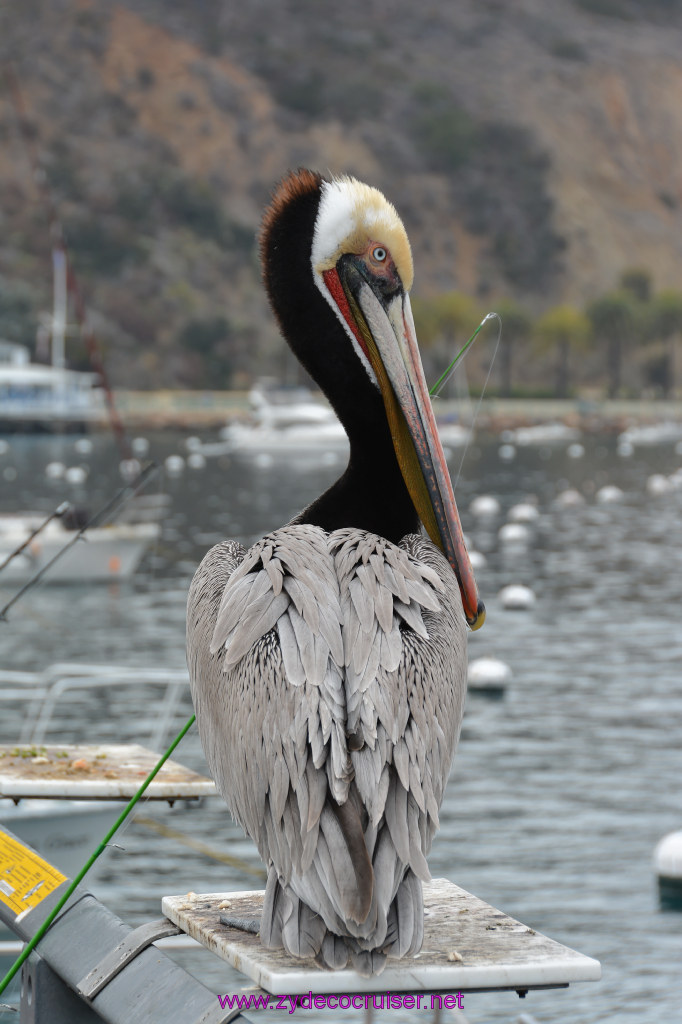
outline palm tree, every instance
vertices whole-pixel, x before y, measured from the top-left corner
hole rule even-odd
[[[505,397],[510,397],[512,391],[513,357],[518,348],[518,343],[526,339],[531,335],[533,321],[528,311],[513,299],[503,298],[494,303],[493,307],[500,317],[502,324],[500,348],[500,396]]]
[[[607,357],[608,397],[612,399],[617,396],[621,386],[623,346],[627,343],[631,343],[637,333],[638,315],[637,303],[630,292],[622,290],[608,293],[589,304],[586,311],[592,326],[594,337],[606,343]]]
[[[474,299],[460,292],[450,291],[442,293],[431,299],[413,298],[412,306],[417,334],[421,345],[428,349],[432,349],[433,355],[428,361],[437,364],[428,369],[437,376],[443,371],[474,331],[482,319],[482,315]]]
[[[585,350],[591,335],[590,322],[583,313],[571,306],[563,305],[549,310],[536,323],[536,336],[541,346],[546,350],[556,350],[557,355],[555,385],[557,397],[568,398],[570,377],[569,372],[570,354],[572,350]]]
[[[667,343],[668,349],[666,354],[661,383],[664,397],[669,398],[674,391],[675,375],[675,343],[682,333],[682,291],[674,289],[667,289],[657,294],[652,301],[652,330],[658,338]]]

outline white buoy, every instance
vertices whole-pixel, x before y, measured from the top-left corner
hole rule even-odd
[[[76,486],[82,485],[86,481],[88,474],[87,468],[83,466],[78,465],[69,467],[65,470],[64,477],[67,483]]]
[[[567,450],[567,454],[570,458],[575,459],[583,457],[585,453],[585,449],[583,445],[579,443],[573,443],[568,446]]]
[[[525,610],[529,609],[535,605],[536,599],[534,593],[529,587],[519,584],[513,584],[505,587],[500,591],[498,596],[504,608],[510,610]]]
[[[141,470],[141,463],[135,458],[122,460],[119,464],[119,471],[123,480],[127,482],[134,480]]]
[[[631,442],[627,440],[619,440],[617,446],[617,454],[623,458],[629,458],[634,454],[635,448]]]
[[[569,488],[559,493],[554,500],[555,505],[562,508],[572,508],[579,507],[585,504],[585,499],[579,491],[573,488]]]
[[[508,545],[524,545],[529,542],[531,535],[529,528],[524,523],[506,523],[498,530],[498,537],[501,543]]]
[[[200,438],[196,436],[191,436],[185,439],[185,448],[189,451],[198,451],[201,447],[202,442]]]
[[[9,450],[9,444],[5,440],[0,438],[0,456],[5,455]]]
[[[653,474],[647,479],[646,486],[647,493],[653,496],[660,496],[667,493],[673,488],[669,478],[661,474]]]
[[[516,448],[511,444],[502,444],[498,450],[498,457],[504,461],[512,461],[516,455]]]
[[[201,452],[193,451],[188,455],[187,462],[188,466],[193,469],[203,469],[206,465],[206,458]]]
[[[618,487],[614,485],[605,485],[597,491],[595,496],[598,503],[603,504],[616,503],[621,501],[624,496],[624,492]]]
[[[131,443],[131,448],[134,455],[138,457],[143,457],[147,455],[149,450],[150,444],[147,438],[143,437],[135,437]]]
[[[508,519],[510,522],[525,523],[533,522],[539,518],[539,512],[536,506],[529,502],[522,502],[511,507],[508,513]]]
[[[264,452],[259,452],[254,457],[253,462],[259,469],[270,469],[274,464],[274,458],[270,453]]]
[[[655,848],[653,855],[653,867],[658,880],[660,897],[665,901],[674,902],[676,906],[682,905],[682,830],[670,833],[662,838]]]
[[[478,495],[471,503],[469,507],[471,514],[477,517],[492,517],[500,514],[501,509],[500,502],[493,495]]]
[[[167,456],[164,462],[165,469],[169,476],[177,476],[181,475],[185,467],[185,461],[183,457],[177,454],[172,454]]]
[[[45,474],[48,479],[55,480],[63,478],[66,468],[63,462],[57,461],[52,461],[45,466]]]
[[[484,554],[476,550],[470,550],[468,553],[470,562],[473,569],[478,570],[484,568],[487,564],[487,560]]]
[[[468,685],[504,685],[512,679],[512,670],[508,664],[498,659],[490,657],[483,657],[470,661],[468,667]]]
[[[88,437],[83,437],[76,440],[74,447],[76,452],[81,455],[87,455],[91,453],[93,449],[93,443]]]

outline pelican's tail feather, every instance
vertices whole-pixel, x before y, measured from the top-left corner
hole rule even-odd
[[[424,917],[422,883],[409,868],[401,882],[388,914],[386,942],[383,948],[386,953],[396,957],[413,956],[421,947],[423,940]]]
[[[409,868],[399,885],[388,912],[385,938],[375,947],[371,939],[359,940],[348,935],[339,935],[327,928],[323,918],[296,895],[290,887],[279,880],[275,869],[271,868],[269,872],[260,931],[261,941],[266,948],[284,948],[287,953],[301,959],[314,957],[325,967],[335,970],[344,969],[349,962],[362,977],[381,974],[389,956],[399,957],[412,956],[420,950],[423,939],[423,906],[422,883]]]

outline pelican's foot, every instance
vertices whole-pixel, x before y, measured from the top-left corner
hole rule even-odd
[[[221,914],[219,918],[220,923],[226,926],[238,929],[253,934],[258,934],[260,930],[261,918],[247,918],[235,917],[225,914]]]

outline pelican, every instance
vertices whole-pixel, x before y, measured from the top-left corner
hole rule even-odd
[[[234,816],[255,843],[268,871],[260,933],[261,943],[339,970],[349,963],[363,975],[381,972],[387,956],[406,957],[419,951],[423,935],[422,881],[430,879],[427,860],[460,729],[466,685],[466,628],[478,628],[484,619],[423,374],[408,295],[414,274],[407,234],[393,206],[377,190],[347,176],[331,180],[303,168],[281,181],[264,216],[259,240],[264,283],[283,337],[332,404],[350,439],[350,461],[341,478],[287,524],[246,549],[234,540],[218,544],[203,558],[190,587],[187,618],[188,665],[200,737],[210,771]]]

